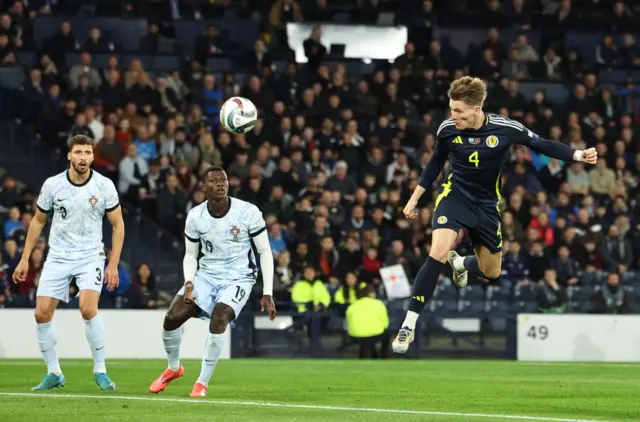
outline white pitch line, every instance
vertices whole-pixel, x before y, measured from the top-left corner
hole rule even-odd
[[[172,398],[159,398],[126,396],[100,395],[34,393],[0,392],[0,396],[17,397],[82,399],[98,399],[103,400],[107,399],[152,402],[156,401],[161,402],[238,406],[257,407],[265,407],[291,409],[316,410],[360,412],[433,416],[440,416],[474,418],[481,418],[554,422],[608,422],[608,421],[529,416],[521,415],[508,415],[473,413],[408,410],[376,408],[346,407],[339,406],[317,405],[296,404],[265,402],[243,401],[186,399]]]

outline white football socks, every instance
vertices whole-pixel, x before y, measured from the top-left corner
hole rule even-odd
[[[207,387],[212,376],[218,361],[224,341],[224,334],[215,334],[209,333],[207,339],[203,356],[201,371],[199,376],[197,382]]]
[[[61,373],[56,347],[57,339],[55,330],[52,322],[43,323],[37,324],[37,334],[36,336],[38,345],[45,361],[47,366],[48,373],[52,373],[58,375]]]
[[[85,320],[85,334],[90,347],[94,362],[93,373],[106,373],[106,365],[105,361],[106,359],[105,342],[104,338],[105,334],[104,324],[99,314],[95,316],[95,317],[89,320]]]
[[[407,313],[404,321],[402,325],[402,327],[407,327],[412,330],[414,330],[419,316],[419,314],[415,312],[411,311],[407,311]]]
[[[180,370],[180,360],[179,356],[181,340],[181,328],[170,331],[163,330],[162,336],[165,350],[167,355],[168,363],[168,368],[174,372]]]
[[[454,268],[457,272],[462,272],[467,271],[466,267],[464,265],[464,256],[460,256],[458,255],[453,261],[452,263]]]

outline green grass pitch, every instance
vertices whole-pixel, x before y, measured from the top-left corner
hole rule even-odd
[[[187,397],[198,375],[200,362],[185,361],[186,376],[173,383],[160,396],[147,393],[150,382],[165,368],[165,361],[108,361],[109,374],[119,387],[116,393],[101,393],[93,381],[92,362],[81,360],[61,362],[68,383],[65,387],[48,392],[31,393],[30,388],[39,382],[45,371],[43,362],[30,360],[0,360],[0,422],[62,421],[221,421],[506,421],[640,421],[640,364],[555,364],[491,361],[392,360],[386,361],[327,360],[235,359],[218,363],[206,400]]]

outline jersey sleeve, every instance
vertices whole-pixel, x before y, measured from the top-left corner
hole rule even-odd
[[[250,218],[248,222],[248,230],[249,236],[253,238],[266,230],[266,223],[264,220],[262,213],[256,206],[252,207]]]
[[[196,219],[194,211],[195,207],[187,215],[185,226],[185,237],[190,241],[196,243],[200,242],[200,237],[196,229]]]
[[[37,202],[37,207],[41,212],[45,213],[49,213],[53,206],[53,189],[51,179],[47,179],[42,186]]]
[[[106,189],[105,210],[107,213],[113,211],[118,208],[119,204],[119,198],[117,190],[114,184],[111,180],[108,180]]]
[[[544,139],[521,124],[516,122],[514,122],[513,128],[511,128],[508,138],[510,144],[523,145],[537,152],[545,155],[549,157],[558,159],[564,161],[573,161],[575,150],[560,142]]]

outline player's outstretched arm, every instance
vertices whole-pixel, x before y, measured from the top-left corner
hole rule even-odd
[[[193,296],[194,288],[193,282],[198,266],[197,258],[198,256],[200,244],[197,240],[185,236],[185,255],[183,259],[183,273],[185,284],[185,293],[184,300],[188,303],[193,303],[195,297]]]
[[[38,206],[35,211],[35,214],[29,226],[22,255],[20,261],[13,274],[13,282],[18,283],[25,281],[29,266],[29,259],[37,240],[40,236],[48,218],[48,213],[43,212]]]
[[[119,286],[119,279],[118,266],[122,252],[125,234],[125,230],[121,207],[118,205],[114,208],[107,212],[107,217],[112,227],[112,244],[111,253],[105,273],[105,282],[109,291],[113,291]]]
[[[521,136],[517,143],[524,145],[535,151],[545,155],[549,157],[558,159],[564,161],[573,161],[584,162],[588,164],[596,164],[598,157],[597,152],[595,148],[591,148],[584,150],[576,150],[560,142],[545,139],[530,131],[525,130]]]
[[[267,311],[271,320],[274,320],[277,314],[274,302],[272,298],[273,292],[274,262],[273,256],[267,232],[268,231],[264,230],[252,238],[257,251],[260,256],[260,268],[263,280],[263,296],[261,300],[261,311]]]

